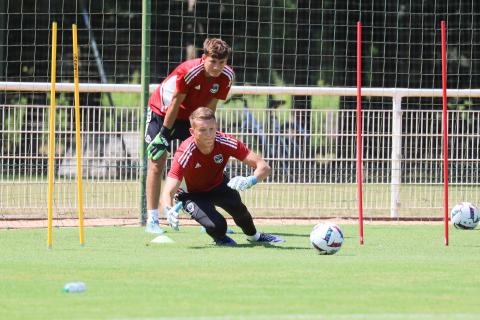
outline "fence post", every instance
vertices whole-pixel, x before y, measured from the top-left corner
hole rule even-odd
[[[140,157],[141,161],[140,178],[141,189],[140,210],[140,220],[142,225],[146,225],[146,178],[148,161],[146,157],[146,151],[144,139],[146,113],[149,96],[150,72],[150,52],[151,8],[151,0],[142,0],[142,40],[141,63],[141,105],[140,107],[142,112],[140,112],[141,119],[139,119],[141,125],[140,128]]]
[[[393,98],[393,106],[392,129],[392,152],[391,159],[392,163],[391,184],[391,217],[393,218],[398,217],[399,210],[401,205],[400,198],[401,174],[401,160],[402,156],[401,152],[402,148],[402,110],[401,106],[402,98],[401,96],[395,95]]]

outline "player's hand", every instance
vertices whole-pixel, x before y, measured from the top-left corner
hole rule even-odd
[[[167,127],[162,127],[159,133],[149,144],[147,147],[147,150],[148,158],[152,160],[157,160],[161,158],[165,152],[167,152],[169,147],[171,138],[170,135],[170,129],[166,128]]]
[[[164,212],[165,215],[170,227],[176,231],[179,231],[179,221],[178,216],[179,218],[179,212],[183,205],[183,203],[182,202],[178,202],[174,207],[165,207]]]
[[[169,142],[159,133],[150,143],[147,147],[147,150],[148,158],[152,160],[156,160],[160,159],[165,152],[167,152],[167,148],[169,147]]]
[[[253,186],[257,183],[257,179],[254,175],[246,177],[241,176],[237,176],[233,178],[228,182],[227,186],[235,190],[239,191],[243,191]]]

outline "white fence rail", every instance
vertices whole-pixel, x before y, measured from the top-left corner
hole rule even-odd
[[[329,216],[355,216],[357,207],[356,184],[356,145],[355,110],[275,110],[248,106],[254,100],[247,100],[247,107],[219,107],[218,114],[220,129],[241,138],[247,145],[264,156],[273,167],[273,174],[265,184],[261,184],[245,194],[245,201],[250,208],[274,215]],[[440,216],[443,202],[441,111],[402,110],[402,97],[441,97],[441,90],[363,88],[363,96],[380,96],[393,98],[393,110],[368,110],[363,112],[364,174],[364,207],[366,215],[417,216]],[[82,124],[84,191],[85,211],[93,216],[129,215],[138,216],[140,159],[139,146],[141,142],[140,123],[143,119],[141,108],[109,107],[82,107]],[[47,183],[46,175],[48,132],[48,106],[1,105],[0,186],[0,215],[46,213]],[[480,139],[480,111],[450,111],[449,159],[450,163],[450,203],[468,200],[478,204],[480,199],[479,161]],[[76,208],[75,175],[75,149],[73,111],[71,106],[57,107],[55,208],[57,212],[74,213]],[[357,93],[355,88],[232,87],[232,94],[263,95],[267,94],[352,96]],[[84,92],[141,92],[138,85],[80,84],[80,90]],[[51,86],[47,83],[0,83],[0,91],[48,91]],[[480,89],[470,90],[448,90],[449,97],[480,97]],[[244,174],[247,169],[233,161],[228,168],[230,174]],[[57,91],[73,91],[73,84],[57,84]]]

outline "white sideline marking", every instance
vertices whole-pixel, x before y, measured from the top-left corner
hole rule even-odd
[[[341,320],[346,320],[350,319],[359,320],[368,320],[399,319],[433,319],[431,320],[444,319],[478,319],[478,313],[412,313],[366,313],[364,314],[301,314],[279,315],[247,315],[205,316],[201,316],[197,317],[193,316],[181,317],[141,317],[111,318],[111,320],[272,320],[276,319],[281,320],[332,320],[336,319]]]
[[[169,237],[164,235],[160,235],[158,236],[152,240],[151,239],[151,243],[163,244],[166,243],[174,243],[174,241]]]

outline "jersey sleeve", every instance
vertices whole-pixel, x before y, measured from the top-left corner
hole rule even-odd
[[[182,73],[177,76],[176,83],[176,91],[179,93],[183,93],[187,94],[190,89],[190,85],[186,83],[185,78],[185,74]]]
[[[251,150],[246,147],[245,144],[240,141],[241,140],[236,139],[237,141],[237,148],[235,149],[233,149],[232,156],[241,161],[243,161],[248,155],[251,151]]]
[[[179,160],[179,159],[182,154],[181,152],[177,151],[175,154],[171,167],[168,173],[168,177],[176,179],[180,181],[182,181],[182,180],[184,176],[185,168],[180,165]]]

